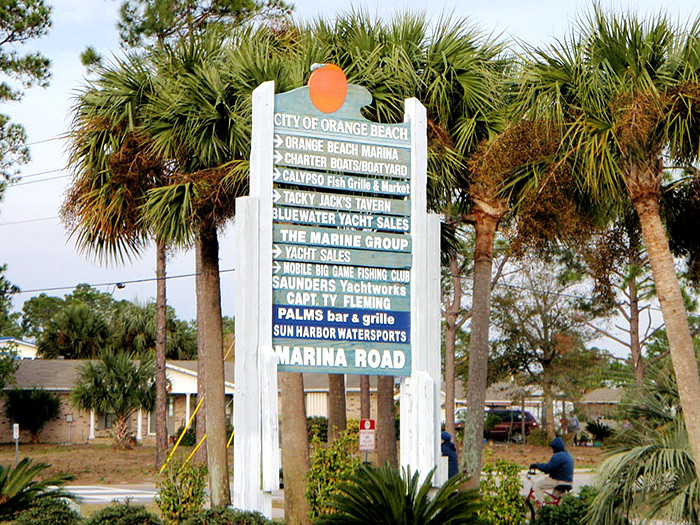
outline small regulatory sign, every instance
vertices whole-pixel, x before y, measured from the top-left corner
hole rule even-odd
[[[15,423],[13,425],[13,440],[18,440],[19,438],[20,431],[19,424]]]
[[[375,450],[376,446],[375,433],[375,420],[371,419],[361,419],[359,431],[359,450],[364,451]]]

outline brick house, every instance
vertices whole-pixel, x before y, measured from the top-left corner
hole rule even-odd
[[[45,359],[25,359],[20,362],[15,377],[15,384],[6,389],[18,388],[25,389],[42,388],[58,395],[61,400],[61,405],[58,418],[46,423],[39,435],[40,442],[53,443],[85,443],[111,440],[111,415],[73,409],[69,401],[69,393],[79,377],[80,367],[88,361],[83,360]],[[166,366],[166,373],[169,383],[167,415],[169,436],[174,434],[180,426],[185,424],[196,406],[197,390],[197,361],[167,361]],[[155,443],[155,421],[153,413],[139,410],[131,417],[130,428],[137,440],[144,443]],[[225,366],[225,389],[228,400],[227,407],[227,419],[232,422],[233,376],[233,363],[227,362]],[[4,399],[0,401],[0,442],[8,442],[12,440],[12,423],[5,414]],[[20,431],[20,442],[30,442],[29,432]]]

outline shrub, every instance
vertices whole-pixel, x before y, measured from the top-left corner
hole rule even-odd
[[[527,437],[528,444],[535,445],[544,446],[548,446],[551,441],[548,437],[545,429],[541,428],[537,428],[539,429],[532,430]]]
[[[274,523],[258,512],[252,512],[235,509],[211,509],[207,510],[202,510],[192,515],[182,523],[184,525],[270,525]]]
[[[84,525],[162,525],[162,522],[158,516],[147,511],[145,507],[141,505],[133,505],[128,502],[126,503],[114,503],[97,511],[85,519]]]
[[[46,422],[56,419],[58,415],[61,404],[59,397],[52,393],[42,389],[28,389],[24,390],[16,389],[6,392],[7,399],[5,407],[6,415],[13,421],[19,424],[20,428],[28,430],[31,435],[31,440],[34,444],[38,442],[38,434],[41,430]]]
[[[158,492],[155,501],[167,523],[178,523],[202,509],[205,500],[206,470],[205,465],[196,465],[176,461],[170,463],[164,472],[160,474],[156,481]]]
[[[499,458],[495,464],[487,462],[482,469],[483,474],[480,486],[482,500],[484,505],[479,514],[487,523],[491,523],[495,525],[506,524],[519,525],[525,508],[525,502],[520,492],[522,485],[520,481],[520,467],[516,464]]]
[[[462,480],[460,476],[452,477],[431,497],[433,470],[429,472],[421,484],[418,471],[411,474],[406,468],[400,471],[393,469],[387,464],[382,467],[376,468],[363,463],[349,481],[339,485],[338,491],[332,494],[328,506],[332,509],[331,513],[323,515],[315,521],[315,525],[338,525],[380,523],[408,523],[407,519],[410,515],[411,525],[422,525],[444,523],[481,523],[477,515],[480,508],[478,491],[472,490],[458,490]]]
[[[55,488],[74,478],[72,475],[56,475],[37,480],[50,465],[45,463],[35,463],[30,459],[25,457],[14,467],[0,465],[0,516],[0,522],[14,518],[19,513],[28,509],[36,504],[41,499],[50,499],[63,497],[72,498],[73,496],[61,488]]]
[[[328,418],[321,416],[311,416],[307,418],[307,430],[310,443],[314,438],[314,436],[318,436],[318,439],[323,442],[327,442],[328,432]]]
[[[536,518],[531,525],[581,525],[587,522],[585,518],[595,494],[593,487],[582,487],[579,495],[568,494],[563,497],[558,506],[550,505],[546,505],[539,509]]]
[[[179,427],[174,438],[176,443],[179,439],[183,432],[186,432],[180,443],[181,446],[193,446],[197,444],[196,437],[196,429],[193,424],[186,431],[184,425]]]
[[[14,522],[14,525],[79,525],[81,522],[81,515],[72,509],[66,500],[58,498],[46,498],[38,501],[30,508],[20,514]]]
[[[328,502],[332,494],[337,491],[338,484],[348,480],[351,475],[355,473],[361,462],[357,452],[358,448],[357,434],[344,430],[332,444],[328,445],[321,442],[318,436],[314,436],[311,443],[312,449],[310,461],[310,466],[306,479],[306,496],[311,508],[309,515],[312,520],[316,518],[326,511]]]
[[[592,421],[586,424],[586,430],[593,436],[593,440],[602,442],[608,437],[612,435],[612,429],[608,426],[601,422],[597,421]]]

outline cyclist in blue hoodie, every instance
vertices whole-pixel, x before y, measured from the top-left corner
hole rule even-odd
[[[561,438],[557,437],[549,444],[554,453],[548,463],[531,463],[530,469],[537,469],[545,473],[534,478],[533,483],[533,488],[536,498],[543,503],[545,496],[544,490],[550,490],[559,485],[571,485],[573,481],[574,461],[570,453],[566,451],[564,442]]]

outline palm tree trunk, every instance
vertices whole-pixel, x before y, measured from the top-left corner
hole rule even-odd
[[[279,379],[281,394],[282,436],[282,462],[285,497],[285,521],[291,525],[305,525],[310,523],[308,515],[310,507],[305,495],[306,487],[305,478],[309,468],[309,450],[306,417],[303,376],[299,373],[279,373]]]
[[[129,436],[129,431],[127,417],[123,415],[115,414],[114,424],[113,422],[114,439],[115,443],[118,448],[125,449],[130,447],[128,438]]]
[[[360,415],[361,419],[370,419],[370,380],[369,375],[360,375]]]
[[[347,427],[346,404],[345,378],[344,374],[328,374],[329,386],[328,411],[328,443],[332,443]]]
[[[455,362],[455,349],[458,326],[457,320],[462,298],[461,277],[459,273],[459,266],[456,252],[450,255],[450,268],[453,292],[451,301],[446,310],[445,317],[445,357],[444,362],[445,396],[444,408],[445,414],[445,430],[451,434],[454,438],[453,443],[457,443],[455,431],[455,383],[456,379]]]
[[[393,469],[398,468],[398,458],[396,442],[397,437],[396,432],[394,394],[394,376],[386,376],[382,375],[377,377],[377,422],[376,426],[377,440],[377,461],[379,466],[383,466],[387,461]]]
[[[480,481],[484,419],[485,395],[487,385],[492,268],[495,234],[498,223],[505,212],[505,208],[497,209],[474,199],[475,232],[473,300],[467,392],[467,408],[465,416],[462,458],[462,469],[469,477],[468,488],[478,488]]]
[[[228,466],[226,448],[226,428],[223,347],[219,267],[219,248],[216,227],[211,224],[201,223],[199,232],[200,242],[198,246],[201,253],[201,289],[197,288],[197,301],[202,304],[202,333],[197,335],[203,337],[205,358],[204,365],[207,441],[207,461],[210,483],[210,494],[212,507],[223,507],[230,504],[230,492]]]
[[[195,417],[197,443],[200,443],[206,435],[206,400],[199,405],[200,400],[205,398],[205,362],[206,360],[204,338],[202,334],[204,333],[203,322],[204,318],[203,307],[203,302],[199,300],[199,294],[197,291],[197,302],[196,306],[197,320],[197,350],[198,360],[197,365],[198,371],[197,382],[198,402],[199,408]],[[195,241],[196,283],[196,290],[203,290],[204,286],[202,282],[203,270],[202,272],[201,241],[198,236]],[[201,464],[206,464],[208,460],[207,450],[207,446],[200,446],[195,457],[196,461]]]
[[[630,317],[630,332],[629,330],[631,356],[636,385],[639,389],[643,386],[644,372],[644,362],[642,354],[640,341],[639,322],[640,315],[639,308],[639,300],[636,276],[632,276],[629,281],[628,286]],[[630,256],[630,267],[637,262]]]
[[[156,241],[156,269],[157,287],[156,310],[156,356],[155,365],[156,399],[155,415],[156,421],[156,467],[159,468],[165,462],[168,447],[167,414],[166,346],[166,248],[162,242]]]
[[[700,411],[697,404],[700,399],[700,378],[687,318],[687,313],[665,231],[660,216],[657,195],[643,194],[632,201],[638,214],[660,305],[667,333],[671,357],[679,391],[679,395],[688,436],[700,436]],[[700,440],[691,438],[689,441],[697,477],[700,479]]]

